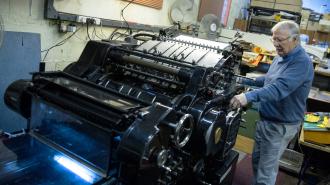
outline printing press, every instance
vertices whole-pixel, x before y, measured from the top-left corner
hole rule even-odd
[[[71,64],[62,72],[41,72],[33,73],[32,80],[19,80],[12,83],[7,89],[5,95],[5,102],[8,107],[17,112],[28,120],[27,128],[21,133],[9,136],[1,140],[0,171],[0,184],[116,184],[120,185],[181,184],[231,184],[238,155],[233,149],[241,120],[242,110],[230,110],[229,100],[241,90],[237,85],[235,73],[240,63],[242,51],[238,44],[234,42],[228,44],[204,40],[181,35],[173,38],[161,37],[144,41],[137,45],[124,42],[102,41],[89,41],[77,62]]]

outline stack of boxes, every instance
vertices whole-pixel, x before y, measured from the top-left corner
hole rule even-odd
[[[317,45],[324,48],[328,48],[330,43],[330,14],[323,14],[323,18],[319,21],[319,24],[318,29],[314,36],[314,40],[315,40]]]
[[[250,15],[250,17],[248,27],[248,31],[253,32],[261,33],[270,35],[271,33],[271,29],[278,21],[287,19],[289,20],[293,20],[298,21],[300,17],[300,13],[302,8],[302,0],[252,0],[250,6],[251,8],[256,9],[262,9],[267,12],[269,13],[269,15],[265,14],[266,15]]]
[[[302,9],[302,0],[252,0],[251,3],[251,7],[258,7],[271,9],[278,10],[282,10],[291,12],[300,13]]]
[[[305,30],[307,30],[307,27],[309,19],[311,12],[311,10],[303,9],[302,8],[301,15],[300,29]]]
[[[300,30],[302,34],[305,34],[309,36],[309,44],[314,44],[319,45],[322,47],[326,47],[330,41],[330,14],[323,14],[323,17],[321,14],[310,11],[312,10],[307,9],[303,9],[301,13],[302,16],[300,24]]]
[[[328,14],[323,14],[323,18],[319,21],[319,24],[318,31],[324,32],[328,32],[329,34],[330,30],[330,13],[326,13]]]
[[[273,10],[281,10],[294,13],[301,14],[301,18],[300,27],[301,33],[309,36],[309,44],[315,44],[320,45],[330,43],[330,14],[324,14],[322,18],[321,14],[313,12],[312,10],[306,9],[302,9],[302,0],[251,0],[251,7],[256,7]],[[253,19],[251,18],[249,30],[251,31],[251,24],[253,27],[253,21],[257,20],[259,16],[254,16]],[[272,20],[272,25],[278,21]],[[267,24],[263,23],[263,27],[267,27]],[[268,26],[271,27],[271,25]]]
[[[304,19],[304,20],[308,19],[307,26],[306,30],[311,31],[317,31],[319,27],[319,22],[321,18],[321,14],[315,13],[310,10],[302,10],[308,12],[309,12],[309,16],[305,18]],[[302,26],[301,29],[303,29]],[[303,22],[303,18],[302,20]]]

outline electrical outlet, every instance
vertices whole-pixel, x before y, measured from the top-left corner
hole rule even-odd
[[[85,24],[87,20],[87,17],[85,16],[77,16],[77,21],[76,19],[77,22]]]
[[[101,23],[101,19],[99,18],[84,16],[77,16],[77,20],[76,21],[84,24],[88,22],[87,21],[88,19],[93,20],[94,20],[93,23],[93,24],[98,25],[102,24]]]
[[[101,19],[99,18],[93,18],[94,20],[95,25],[101,25]]]

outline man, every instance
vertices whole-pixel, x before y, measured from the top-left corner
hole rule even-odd
[[[314,73],[312,63],[309,57],[301,46],[299,36],[299,26],[295,23],[291,21],[284,21],[276,24],[272,29],[272,40],[278,55],[274,59],[267,73],[264,77],[259,77],[254,80],[242,80],[242,82],[248,85],[260,86],[261,88],[234,96],[229,103],[234,108],[238,108],[246,105],[251,102],[260,102],[259,114],[261,119],[256,126],[255,143],[252,157],[252,161],[254,176],[253,185],[274,185],[278,171],[279,160],[285,149],[290,141],[296,134],[299,130],[304,117],[306,102],[312,82]]]

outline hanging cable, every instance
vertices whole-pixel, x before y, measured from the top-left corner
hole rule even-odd
[[[95,25],[93,27],[92,37],[95,38],[94,36],[96,36],[98,39],[103,40],[97,33]]]
[[[129,25],[124,16],[124,10],[135,0],[131,0],[121,11],[121,16],[125,22],[127,26],[127,30],[129,33],[130,36],[132,34],[132,30],[129,26]]]
[[[92,40],[89,34],[89,20],[86,21],[87,29],[87,35],[90,41],[91,40]]]
[[[102,20],[100,24],[101,28],[101,34],[103,38],[106,38],[107,37],[105,33],[104,35],[103,29],[103,25]]]
[[[54,45],[50,47],[47,49],[41,51],[41,53],[46,52],[46,53],[42,61],[43,62],[44,62],[50,50],[54,48],[62,45],[65,44],[66,41],[68,40],[78,32],[81,28],[78,28],[76,31],[66,38],[60,41]]]

